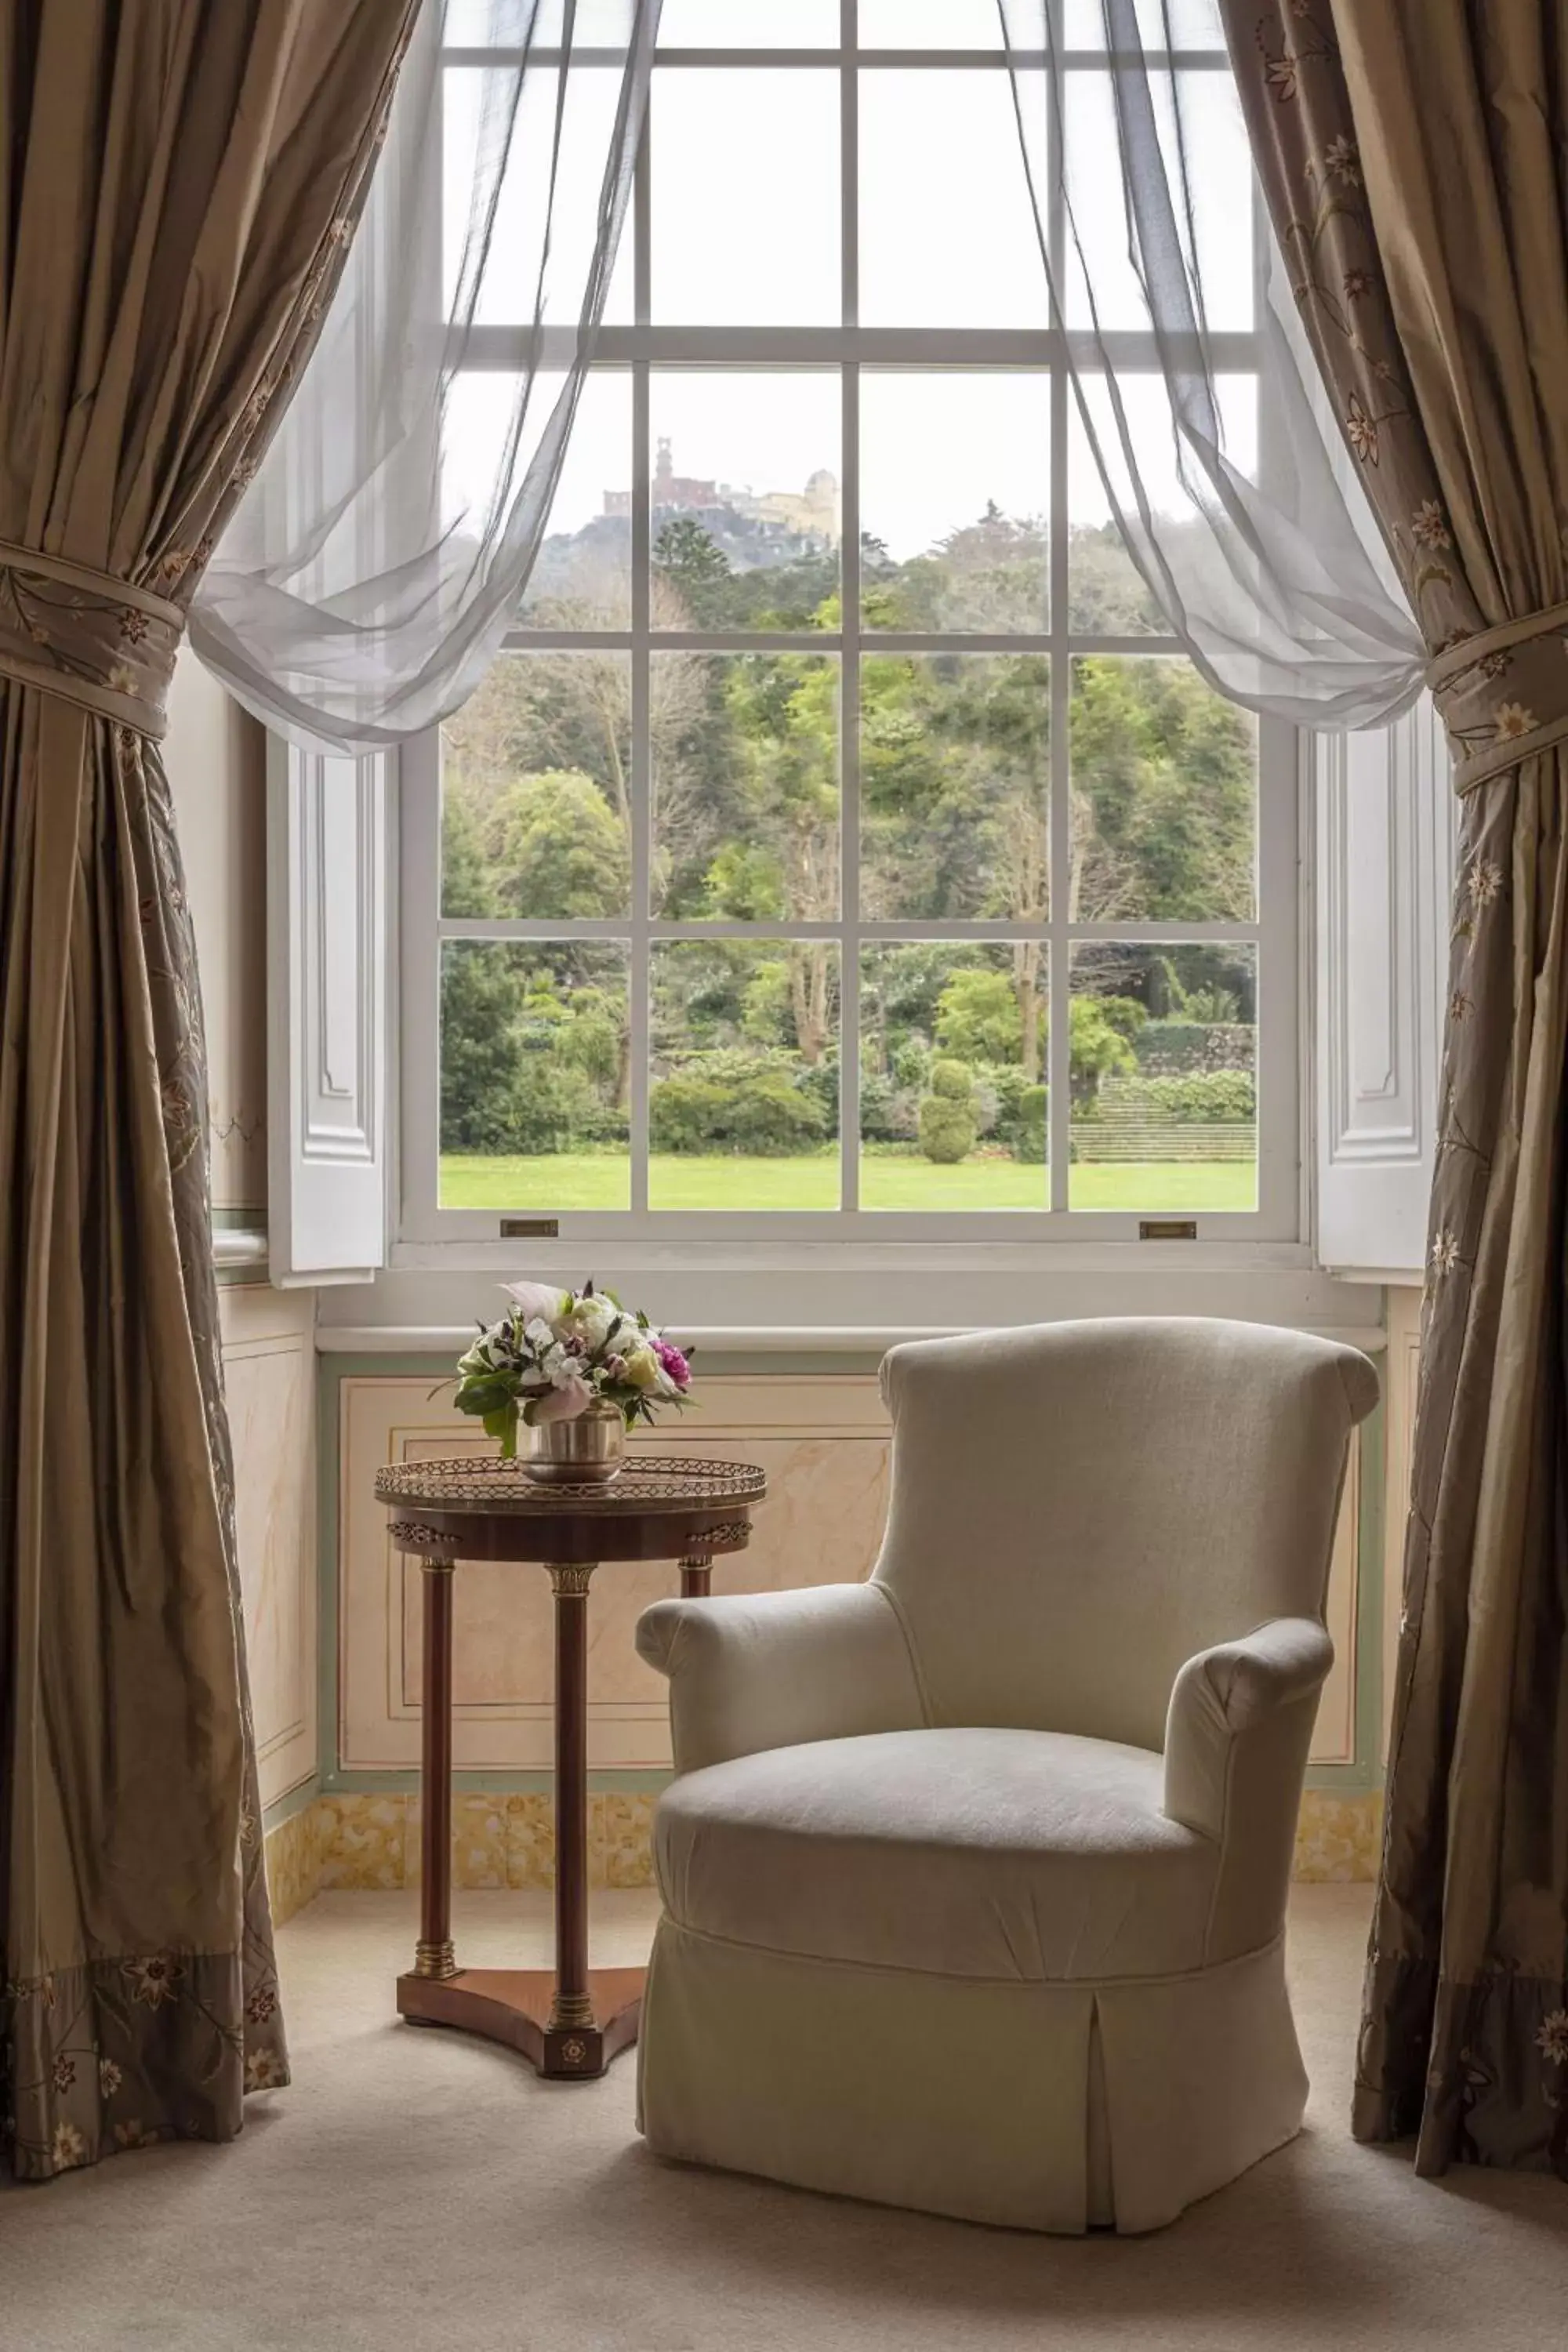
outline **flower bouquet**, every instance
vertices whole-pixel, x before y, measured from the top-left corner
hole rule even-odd
[[[577,1292],[531,1281],[503,1286],[511,1305],[499,1321],[485,1327],[458,1363],[455,1399],[458,1410],[479,1417],[487,1433],[500,1440],[503,1457],[515,1457],[520,1422],[537,1434],[524,1466],[529,1475],[548,1482],[608,1480],[621,1468],[626,1431],[638,1421],[651,1422],[658,1409],[687,1404],[691,1375],[687,1355],[651,1326],[646,1314],[630,1312],[610,1293],[588,1282]]]

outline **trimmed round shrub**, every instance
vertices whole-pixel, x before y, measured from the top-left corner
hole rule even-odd
[[[963,1063],[951,1059],[937,1060],[931,1066],[929,1080],[930,1093],[935,1097],[969,1106],[973,1099],[973,1081],[969,1068]]]
[[[919,1141],[921,1151],[930,1161],[939,1165],[957,1164],[965,1159],[977,1141],[975,1120],[967,1103],[934,1092],[921,1101],[919,1116]]]

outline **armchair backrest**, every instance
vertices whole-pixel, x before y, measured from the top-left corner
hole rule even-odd
[[[1173,1681],[1187,1657],[1281,1615],[1321,1618],[1350,1433],[1377,1401],[1377,1375],[1358,1351],[1296,1331],[1215,1319],[1130,1318],[1062,1323],[902,1345],[884,1360],[881,1386],[895,1423],[890,1512],[876,1578],[889,1586],[910,1638],[935,1723],[1001,1725],[1084,1734],[1161,1749]]]

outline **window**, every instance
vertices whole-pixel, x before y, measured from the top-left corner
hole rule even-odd
[[[1203,1235],[1281,1240],[1299,1231],[1296,740],[1215,696],[1168,636],[1113,528],[1052,328],[994,9],[960,0],[667,1],[634,212],[542,555],[503,653],[470,703],[404,765],[404,1234],[414,1240],[494,1236],[500,1215],[558,1215],[563,1234],[737,1235],[1135,1239],[1140,1217],[1196,1217]],[[1258,444],[1249,171],[1216,136],[1215,186],[1201,233],[1217,241],[1236,446]],[[1095,186],[1114,61],[1087,47],[1059,59],[1077,208],[1110,236],[1120,190]],[[1183,53],[1181,71],[1226,72],[1219,47]],[[489,342],[497,369],[517,362],[501,324]]]

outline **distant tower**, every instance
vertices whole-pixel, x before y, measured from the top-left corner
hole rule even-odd
[[[673,470],[671,441],[669,436],[659,436],[658,440],[656,467],[653,493],[653,503],[657,506],[667,506],[672,503]]]

